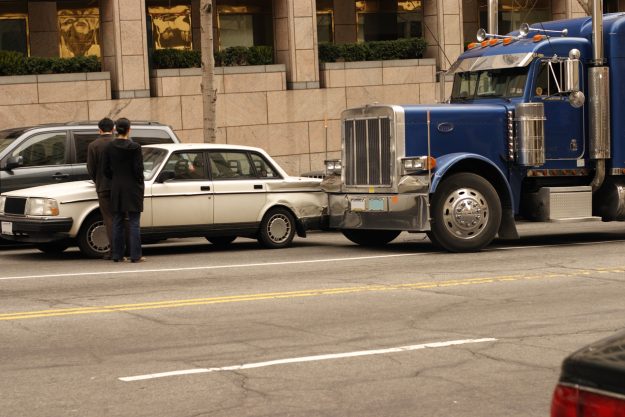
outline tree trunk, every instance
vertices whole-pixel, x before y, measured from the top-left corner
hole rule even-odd
[[[214,69],[213,32],[213,0],[200,0],[201,51],[202,79],[201,85],[201,89],[203,109],[203,137],[204,143],[214,143],[216,140],[216,106],[217,94],[214,83]]]

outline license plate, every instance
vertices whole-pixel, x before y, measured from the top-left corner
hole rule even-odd
[[[365,200],[363,199],[353,199],[350,201],[350,205],[351,211],[364,211],[366,207],[365,206]]]
[[[383,211],[384,209],[384,200],[380,198],[370,198],[368,201],[368,207],[369,211]]]
[[[12,222],[7,222],[3,221],[2,223],[1,221],[1,233],[7,235],[13,235]]]

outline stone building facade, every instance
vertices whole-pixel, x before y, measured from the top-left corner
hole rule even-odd
[[[215,47],[270,43],[274,51],[274,65],[216,68],[218,142],[253,145],[265,148],[292,174],[321,169],[324,159],[336,157],[340,150],[340,112],[346,108],[373,102],[390,102],[398,104],[432,103],[437,101],[437,71],[448,68],[481,26],[485,26],[485,0],[433,0],[411,1],[385,0],[214,0]],[[102,59],[102,73],[0,77],[0,129],[42,123],[81,120],[97,120],[104,116],[157,121],[171,125],[183,141],[202,141],[202,102],[200,94],[200,69],[150,70],[150,53],[155,48],[166,47],[199,49],[199,0],[176,1],[172,0],[59,0],[55,1],[3,1],[0,7],[0,50],[13,44],[32,56],[67,56],[95,53]],[[319,41],[342,43],[395,38],[421,35],[429,43],[423,58],[413,60],[320,64],[318,58]],[[500,27],[534,15],[546,20],[582,16],[584,11],[577,0],[537,0],[530,11],[514,5],[520,2],[500,0]],[[621,10],[623,0],[606,1],[608,8]],[[25,39],[14,36],[25,28]]]

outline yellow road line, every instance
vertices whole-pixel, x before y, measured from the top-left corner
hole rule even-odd
[[[274,299],[284,299],[370,292],[393,291],[409,289],[420,289],[443,288],[458,286],[475,285],[527,280],[562,278],[570,278],[589,275],[593,273],[620,273],[625,272],[625,266],[616,268],[605,268],[594,270],[579,270],[567,272],[540,274],[520,274],[438,281],[383,285],[365,285],[359,286],[279,292],[212,297],[139,303],[84,307],[5,313],[0,314],[0,321],[19,320],[38,318],[107,313],[142,310],[172,308],[203,305],[255,301]]]

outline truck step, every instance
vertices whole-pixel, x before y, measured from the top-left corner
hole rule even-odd
[[[592,215],[592,188],[589,186],[577,186],[573,187],[546,187],[540,188],[538,192],[530,194],[529,199],[531,216],[534,220],[546,222],[569,222],[592,221],[600,221],[601,218]]]

